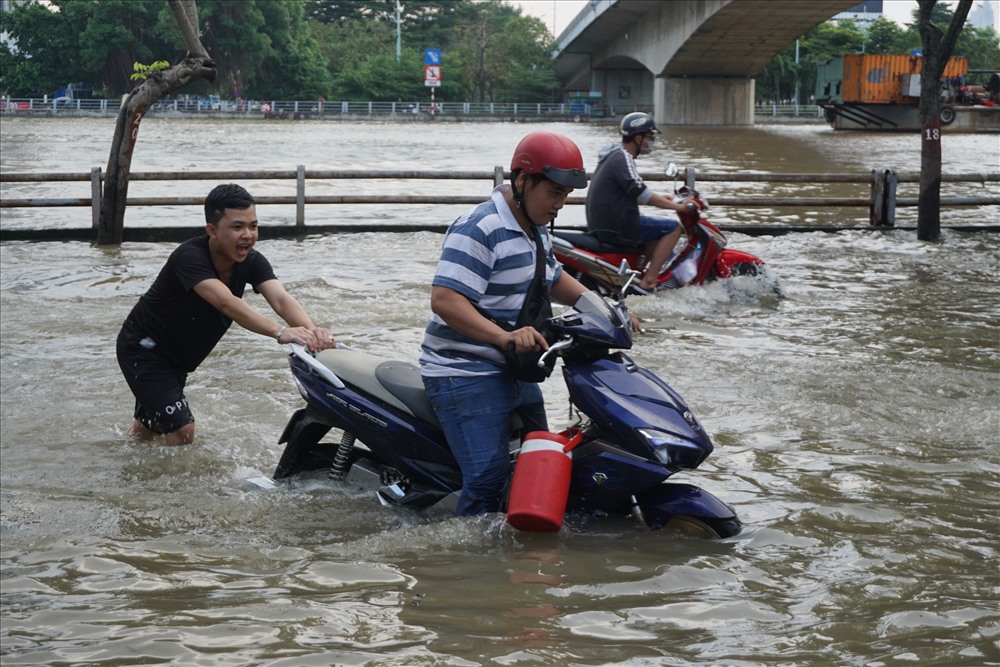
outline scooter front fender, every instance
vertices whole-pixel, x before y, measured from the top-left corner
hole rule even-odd
[[[764,266],[764,261],[751,254],[743,251],[728,248],[723,250],[715,260],[714,265],[714,271],[717,278],[730,278],[734,273],[734,267],[745,266]]]
[[[667,482],[636,495],[636,500],[646,522],[650,528],[657,529],[664,527],[676,516],[689,517],[699,520],[711,528],[721,537],[727,537],[739,532],[741,524],[732,508],[709,492],[689,484]]]

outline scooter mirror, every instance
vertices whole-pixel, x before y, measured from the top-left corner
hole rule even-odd
[[[675,163],[670,162],[665,165],[664,172],[666,176],[673,179],[673,188],[675,195],[677,192],[677,183],[676,178],[679,173],[679,169]]]
[[[631,268],[627,260],[623,258],[618,269],[618,275],[623,281],[621,288],[621,293],[620,298],[624,299],[626,293],[629,287],[639,273]]]

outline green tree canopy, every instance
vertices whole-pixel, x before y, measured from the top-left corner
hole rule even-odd
[[[128,90],[134,62],[152,60],[155,54],[164,59],[171,59],[178,55],[167,48],[162,39],[162,25],[168,25],[172,33],[177,31],[169,24],[170,18],[163,0],[105,0],[99,3],[92,0],[55,0],[47,7],[33,3],[18,5],[0,16],[1,27],[15,40],[13,46],[4,44],[0,52],[0,87],[15,96],[52,92],[70,82],[83,82],[106,94],[119,94]]]
[[[403,101],[427,98],[429,94],[423,82],[424,49],[440,49],[442,53],[442,84],[436,95],[441,99],[487,102],[538,101],[551,99],[558,87],[551,58],[552,37],[540,20],[522,16],[520,9],[495,0],[472,2],[468,0],[412,0],[402,3],[405,9],[399,26],[401,46],[400,60],[396,61],[397,26],[394,0],[307,0],[307,13],[313,19],[310,28],[334,79],[332,94],[333,98],[350,100]]]
[[[14,97],[49,92],[69,82],[82,81],[109,96],[117,96],[132,89],[133,63],[160,60],[176,61],[184,55],[184,48],[164,0],[51,0],[51,9],[30,2],[2,14],[2,27],[15,39],[15,46],[0,48],[0,87]],[[199,0],[199,17],[203,43],[219,64],[219,76],[214,84],[200,83],[193,86],[194,91],[215,92],[228,98],[238,91],[243,97],[311,99],[330,92],[330,77],[318,46],[309,34],[303,0]]]

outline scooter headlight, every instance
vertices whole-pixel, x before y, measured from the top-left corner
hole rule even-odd
[[[656,459],[665,466],[669,468],[694,468],[701,464],[708,454],[704,449],[696,444],[669,433],[651,429],[638,429],[638,433],[643,437],[654,451]]]

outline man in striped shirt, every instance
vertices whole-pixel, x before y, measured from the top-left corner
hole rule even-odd
[[[588,185],[580,150],[566,137],[548,132],[530,133],[519,143],[511,163],[511,183],[497,186],[489,199],[455,221],[445,235],[442,253],[432,284],[431,303],[433,314],[425,331],[420,362],[427,394],[463,473],[463,487],[456,514],[473,515],[499,511],[510,471],[509,442],[509,414],[519,412],[527,430],[548,430],[543,400],[539,385],[518,380],[509,369],[500,350],[512,348],[518,353],[549,348],[542,334],[530,325],[507,331],[496,322],[515,325],[536,271],[536,233],[541,235],[545,255],[545,283],[552,300],[570,305],[587,289],[564,271],[554,258],[545,226],[557,216],[571,190]]]

